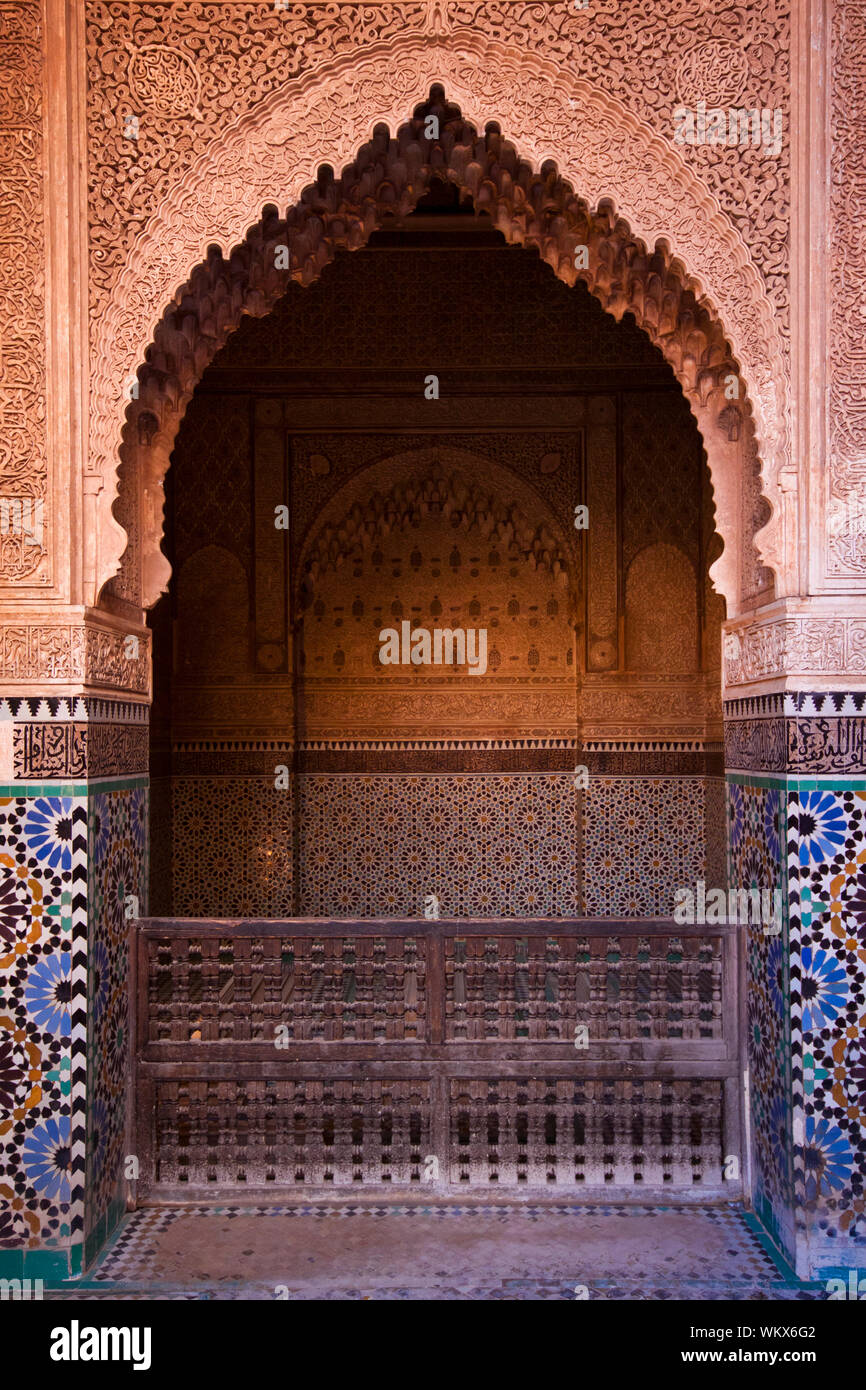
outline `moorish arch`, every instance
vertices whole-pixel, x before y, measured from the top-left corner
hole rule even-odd
[[[864,3],[713,6],[396,0],[383,6],[44,1],[0,5],[4,220],[16,229],[3,292],[0,935],[15,938],[3,1003],[16,1037],[0,1044],[0,1277],[49,1278],[56,1298],[92,1261],[134,1203],[189,1206],[190,1172],[220,1207],[248,1179],[334,1193],[333,1149],[354,1202],[427,1177],[425,1154],[445,1158],[431,1200],[557,1184],[606,1207],[710,1194],[729,1214],[743,1192],[773,1270],[761,1295],[812,1294],[863,1264],[866,774]],[[378,662],[379,620],[462,615],[489,633],[489,673],[417,672]],[[393,486],[311,528],[345,483],[388,451],[463,446],[506,466],[550,504],[560,535],[511,487],[441,458],[435,476],[392,452]],[[691,978],[675,980],[670,951],[671,885],[724,886],[780,896],[770,923],[695,923]],[[772,115],[752,145],[674,142],[676,103]],[[583,582],[576,616],[567,611],[562,541],[574,542],[571,499],[587,496],[594,522],[569,573]],[[310,1044],[298,1127],[295,1051],[280,1057],[268,1023],[291,1008]],[[403,977],[374,990],[383,905],[406,930],[395,934]],[[621,970],[625,917],[650,936],[650,989]],[[354,920],[363,948],[320,950],[317,918]],[[346,1051],[320,1046],[322,960]],[[574,1006],[594,1001],[602,1051],[574,1049]],[[449,488],[470,528],[460,538],[424,519]],[[514,555],[477,543],[474,516],[515,527]],[[186,917],[212,917],[207,993]],[[329,528],[372,528],[341,568]],[[443,368],[442,408],[427,409],[416,373]],[[302,614],[296,572],[317,547],[313,593]],[[528,953],[520,943],[541,905],[551,920]],[[353,1093],[330,1100],[335,1058]],[[290,507],[288,535],[272,527],[274,501]],[[441,887],[441,927],[420,919]]]
[[[726,547],[712,571],[731,616],[740,609],[740,552],[755,524],[743,513],[743,459],[752,445],[760,451],[762,487],[772,513],[759,538],[761,560],[776,572],[777,593],[788,591],[796,551],[792,507],[784,505],[783,491],[790,488],[787,390],[780,337],[760,276],[743,241],[706,187],[686,166],[675,147],[632,117],[618,101],[564,74],[556,65],[469,33],[438,40],[408,36],[372,48],[363,59],[324,65],[243,116],[187,170],[174,194],[160,205],[133,245],[94,343],[91,466],[95,474],[98,588],[110,580],[114,596],[149,607],[166,587],[170,568],[160,550],[164,478],[177,429],[200,374],[245,314],[266,315],[292,278],[308,285],[339,248],[358,249],[385,218],[409,214],[435,178],[447,178],[488,214],[510,242],[535,247],[564,282],[580,277],[614,318],[630,312],[672,365],[701,428],[713,482],[717,525]],[[482,136],[462,111],[498,116]],[[117,439],[122,430],[121,497],[115,518]],[[429,89],[431,98],[400,126],[414,94]],[[440,116],[440,139],[426,140],[424,116]],[[275,247],[290,243],[290,267],[276,270]],[[272,203],[280,189],[290,210],[283,220]],[[575,247],[588,247],[588,266],[575,269]],[[169,305],[154,332],[155,306]],[[138,397],[129,405],[129,386],[139,378]]]

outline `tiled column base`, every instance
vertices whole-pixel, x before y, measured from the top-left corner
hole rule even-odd
[[[740,930],[740,948],[744,961],[744,995],[740,1022],[745,1040],[743,1067],[748,1067],[748,1134],[751,1140],[750,1169],[754,1208],[772,1238],[790,1261],[794,1259],[794,1230],[791,1131],[790,943],[788,917],[785,911],[780,934],[766,934],[762,923],[743,925]],[[784,852],[786,788],[784,778],[732,772],[728,774],[729,885],[735,888],[781,890],[783,907],[787,902],[786,872],[787,864]]]
[[[832,1270],[866,1267],[866,1058],[862,1041],[866,1022],[866,764],[864,760],[864,695],[786,693],[726,704],[730,883],[737,887],[781,887],[786,908],[782,934],[768,937],[759,926],[743,929],[747,961],[747,1030],[751,1117],[753,1194],[756,1212],[801,1276],[818,1276]]]
[[[106,747],[112,729],[93,724],[93,701],[3,701],[2,717],[14,723],[17,775],[0,792],[0,1277],[63,1278],[79,1274],[120,1215],[128,1070],[128,914],[145,910],[148,779],[145,774],[63,778],[73,762]],[[119,746],[131,750],[130,727],[138,718],[146,760],[146,712],[116,711]],[[111,712],[104,702],[98,702],[100,715]]]

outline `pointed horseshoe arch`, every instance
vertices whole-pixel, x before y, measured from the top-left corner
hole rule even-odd
[[[711,574],[733,617],[741,606],[741,550],[753,527],[744,512],[743,473],[750,443],[758,452],[770,518],[756,538],[762,562],[775,571],[778,593],[792,583],[794,540],[783,523],[782,487],[789,476],[789,405],[781,339],[763,283],[739,234],[675,146],[640,123],[619,103],[553,65],[466,31],[438,40],[409,35],[314,70],[242,117],[192,165],[137,238],[95,335],[91,429],[91,490],[96,492],[96,586],[139,606],[150,607],[167,585],[171,569],[161,550],[164,477],[183,412],[206,366],[245,314],[266,315],[292,278],[310,284],[339,247],[359,248],[387,216],[409,214],[434,178],[448,178],[469,194],[511,242],[534,246],[564,282],[581,278],[615,319],[629,311],[671,363],[701,429],[713,484],[717,528],[726,545]],[[290,244],[289,269],[275,269],[275,246]],[[439,115],[439,139],[426,138],[424,117]]]

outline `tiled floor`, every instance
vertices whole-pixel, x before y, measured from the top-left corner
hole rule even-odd
[[[740,1207],[597,1207],[574,1205],[382,1205],[354,1203],[257,1208],[188,1206],[171,1209],[145,1209],[131,1215],[85,1280],[48,1297],[157,1299],[562,1300],[784,1299],[824,1297],[824,1290],[800,1285],[775,1261]]]

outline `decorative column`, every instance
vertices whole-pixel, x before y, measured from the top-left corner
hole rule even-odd
[[[107,620],[77,617],[62,625],[55,621],[3,627],[0,672],[4,690],[25,689],[0,700],[0,1257],[0,1277],[64,1278],[81,1272],[123,1211],[130,1031],[128,942],[130,919],[146,910],[148,787],[148,635]]]
[[[832,1271],[866,1266],[866,1044],[866,640],[866,617],[838,616],[845,600],[779,601],[756,617],[728,624],[725,642],[725,715],[729,873],[732,888],[780,888],[785,911],[780,934],[767,934],[761,924],[743,928],[746,982],[745,999],[752,1197],[757,1215],[800,1276],[829,1277]]]
[[[122,1211],[128,1083],[128,918],[146,909],[147,749],[150,655],[139,602],[115,597],[96,612],[96,501],[104,483],[89,467],[85,445],[88,391],[84,8],[74,0],[26,0],[0,6],[0,65],[14,77],[0,102],[5,233],[17,249],[0,289],[0,415],[6,424],[0,440],[0,1278],[58,1278],[79,1274]]]

